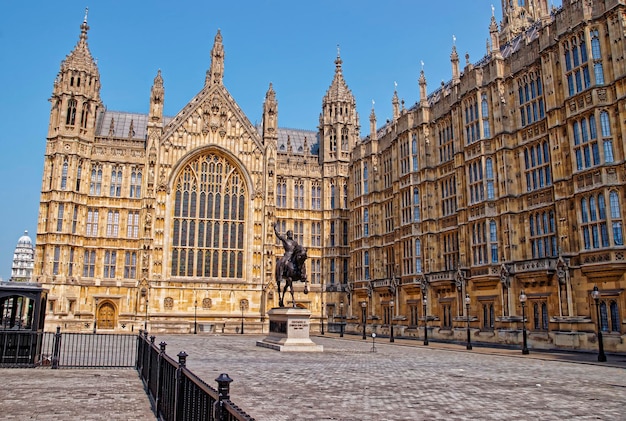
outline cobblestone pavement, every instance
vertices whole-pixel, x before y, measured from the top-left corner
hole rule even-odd
[[[132,369],[107,370],[103,369],[67,369],[53,370],[49,368],[24,369],[19,368],[1,368],[0,373],[0,420],[29,420],[82,421],[103,420],[124,421],[155,420],[151,411],[149,401],[136,371]]]
[[[426,347],[417,341],[398,340],[391,345],[388,338],[376,338],[376,352],[372,352],[372,339],[363,340],[356,336],[340,338],[330,335],[313,337],[314,342],[324,346],[324,353],[306,353],[280,352],[256,346],[256,342],[264,336],[240,335],[165,335],[156,337],[156,343],[167,342],[167,354],[174,356],[183,350],[188,353],[187,366],[215,389],[215,378],[225,372],[234,380],[231,384],[231,400],[250,415],[261,421],[304,420],[484,420],[626,420],[626,356],[609,356],[609,363],[597,363],[597,354],[533,352],[523,356],[519,350],[474,347],[473,351],[467,351],[464,345],[436,344]]]
[[[596,353],[560,353],[531,351],[530,355],[522,355],[519,349],[484,348],[476,344],[470,352],[462,345],[431,342],[426,348],[421,341],[398,339],[391,345],[388,338],[376,338],[376,352],[372,352],[372,339],[363,340],[358,336],[347,335],[342,339],[330,334],[313,337],[314,342],[324,346],[324,353],[283,353],[255,346],[261,335],[158,335],[155,342],[167,342],[167,354],[174,356],[183,350],[189,354],[186,365],[210,386],[216,388],[215,378],[225,372],[234,380],[231,384],[231,400],[259,421],[330,420],[351,421],[382,420],[626,420],[626,355],[609,355],[608,363],[598,363]],[[0,420],[149,420],[154,418],[140,380],[134,370],[62,369],[37,368],[33,369],[0,369]]]

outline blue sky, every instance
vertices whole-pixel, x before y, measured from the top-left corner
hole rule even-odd
[[[150,87],[157,72],[161,68],[165,87],[164,113],[172,117],[202,88],[215,34],[221,29],[225,51],[224,84],[253,124],[260,120],[264,96],[271,81],[275,89],[279,106],[278,122],[281,127],[316,130],[323,97],[332,80],[338,44],[341,52],[345,80],[355,96],[363,135],[369,131],[369,116],[373,99],[379,125],[392,116],[391,100],[396,82],[399,98],[404,99],[407,108],[419,100],[418,79],[423,60],[429,94],[451,78],[450,55],[454,36],[463,67],[468,52],[473,63],[485,56],[492,2],[497,22],[501,21],[501,5],[497,0],[447,0],[434,2],[422,0],[339,0],[295,1],[291,0],[209,1],[101,1],[97,2],[32,0],[4,2],[0,16],[0,197],[0,278],[10,278],[13,252],[19,238],[26,229],[34,240],[36,236],[40,190],[53,82],[65,57],[73,48],[78,40],[85,9],[89,7],[88,22],[90,27],[88,42],[92,55],[97,59],[101,78],[101,97],[108,110],[148,113]]]

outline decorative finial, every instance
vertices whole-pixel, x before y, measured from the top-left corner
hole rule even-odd
[[[339,58],[340,54],[340,47],[338,43],[337,45],[337,55]]]
[[[372,101],[372,108],[374,108],[375,102],[373,98]]]
[[[423,72],[424,68],[424,62],[422,59],[420,63],[421,63],[421,69]]]
[[[396,81],[394,81],[394,90],[397,90],[397,87],[398,85]]]
[[[84,22],[86,23],[87,21],[88,11],[88,7],[86,7],[85,10]]]
[[[495,8],[493,4],[491,4],[492,16],[493,17],[495,17]]]
[[[453,43],[454,47],[455,46],[456,40],[456,36],[454,35],[452,35]]]

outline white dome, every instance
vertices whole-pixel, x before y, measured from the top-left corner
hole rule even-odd
[[[32,239],[28,236],[28,232],[27,229],[24,233],[24,235],[19,238],[17,247],[21,247],[25,246],[28,247],[32,247]]]

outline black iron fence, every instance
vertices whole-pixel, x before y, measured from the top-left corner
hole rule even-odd
[[[113,334],[61,333],[58,327],[56,333],[47,332],[15,331],[10,330],[0,331],[0,366],[7,367],[25,367],[48,366],[52,368],[134,368],[136,364],[137,349],[136,342],[136,335],[126,334]]]
[[[148,332],[141,332],[137,339],[137,353],[136,368],[141,378],[152,405],[153,411],[159,420],[170,421],[194,421],[198,420],[215,421],[251,421],[255,420],[230,401],[230,384],[231,380],[227,374],[222,374],[215,380],[219,386],[217,390],[209,386],[186,367],[187,354],[183,351],[177,355],[178,362],[165,353],[166,343],[162,341],[157,347],[154,336],[148,337]]]

